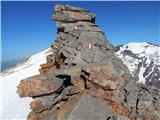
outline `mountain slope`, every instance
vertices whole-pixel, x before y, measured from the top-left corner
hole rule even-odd
[[[17,93],[16,94],[17,88],[17,86],[22,79],[38,74],[39,74],[38,68],[39,70],[41,64],[46,62],[46,57],[51,51],[51,49],[49,48],[47,49],[32,56],[24,62],[20,64],[19,64],[15,67],[7,70],[0,74],[1,83],[0,84],[1,85],[0,88],[2,88],[1,90],[1,94],[0,98],[2,98],[0,103],[1,109],[1,119],[25,119],[27,115],[27,114],[30,110],[28,104],[30,103],[31,99],[31,98],[20,99]],[[24,112],[21,112],[22,111]]]
[[[157,86],[158,84],[159,86],[160,76],[160,46],[149,43],[143,42],[141,43],[129,43],[125,45],[118,46],[117,49],[116,55],[121,59],[122,59],[123,63],[128,66],[129,69],[131,73],[136,79],[139,82],[144,83],[148,85],[152,85],[153,84]]]

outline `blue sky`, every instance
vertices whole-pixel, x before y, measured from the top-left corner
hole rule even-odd
[[[47,2],[41,1],[37,2],[29,1],[25,2],[21,1],[17,2],[13,2],[2,2],[1,11],[2,12],[1,17],[1,22],[2,54],[2,60],[14,59],[30,55],[45,49],[49,47],[54,41],[56,33],[56,27],[55,22],[51,20],[51,16],[54,12],[53,11],[53,6],[56,4],[68,4],[76,6],[85,8],[94,12],[97,16],[96,22],[102,29],[104,31],[107,38],[114,46],[121,44],[124,44],[130,42],[141,42],[145,41],[153,43],[158,44],[160,43],[160,31],[158,30],[160,26],[160,2],[115,2],[111,1],[95,2],[97,1],[91,2],[57,2],[53,1]]]

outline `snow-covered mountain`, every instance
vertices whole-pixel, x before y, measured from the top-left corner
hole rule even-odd
[[[160,85],[160,46],[145,42],[141,42],[143,43],[130,43],[123,45],[117,47],[117,51],[116,54],[121,60],[122,58],[123,63],[128,67],[131,73],[136,79],[139,82],[144,83],[148,85],[154,84],[155,86]]]
[[[32,56],[22,63],[19,64],[15,67],[9,69],[0,74],[0,96],[0,108],[1,106],[0,115],[0,119],[3,120],[15,120],[20,119],[18,120],[26,119],[28,112],[29,114],[30,108],[29,110],[29,104],[31,101],[31,99],[30,98],[26,98],[20,99],[17,93],[16,94],[17,88],[17,86],[22,79],[38,74],[39,74],[40,63],[41,64],[46,62],[46,56],[51,53],[51,49],[49,48]],[[27,105],[28,107],[26,107]]]

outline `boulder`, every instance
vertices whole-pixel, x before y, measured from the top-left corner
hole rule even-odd
[[[54,9],[55,9],[56,14],[52,16],[53,19],[57,21],[66,23],[71,22],[76,23],[74,22],[81,21],[89,21],[94,22],[95,20],[96,15],[84,9],[80,8],[75,8],[71,6],[65,5],[66,6],[60,5],[56,5]]]
[[[18,93],[20,97],[30,97],[41,96],[49,94],[54,92],[60,88],[62,86],[63,82],[62,80],[62,83],[59,79],[59,81],[57,80],[53,81],[49,80],[48,79],[46,76],[42,75],[36,75],[38,76],[34,76],[30,78],[25,79],[21,81],[17,88],[18,88],[17,93]]]

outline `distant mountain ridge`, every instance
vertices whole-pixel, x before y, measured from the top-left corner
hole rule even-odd
[[[160,84],[160,46],[150,43],[144,42],[140,43],[132,42],[134,43],[130,43],[123,45],[117,46],[117,50],[116,54],[121,60],[122,58],[123,63],[128,67],[131,73],[136,79],[139,82],[144,83],[147,85],[154,85],[159,86]]]
[[[1,66],[1,71],[0,72],[2,72],[10,68],[15,66],[19,63],[23,62],[25,59],[24,58],[20,58],[18,59],[8,60],[2,61]]]

